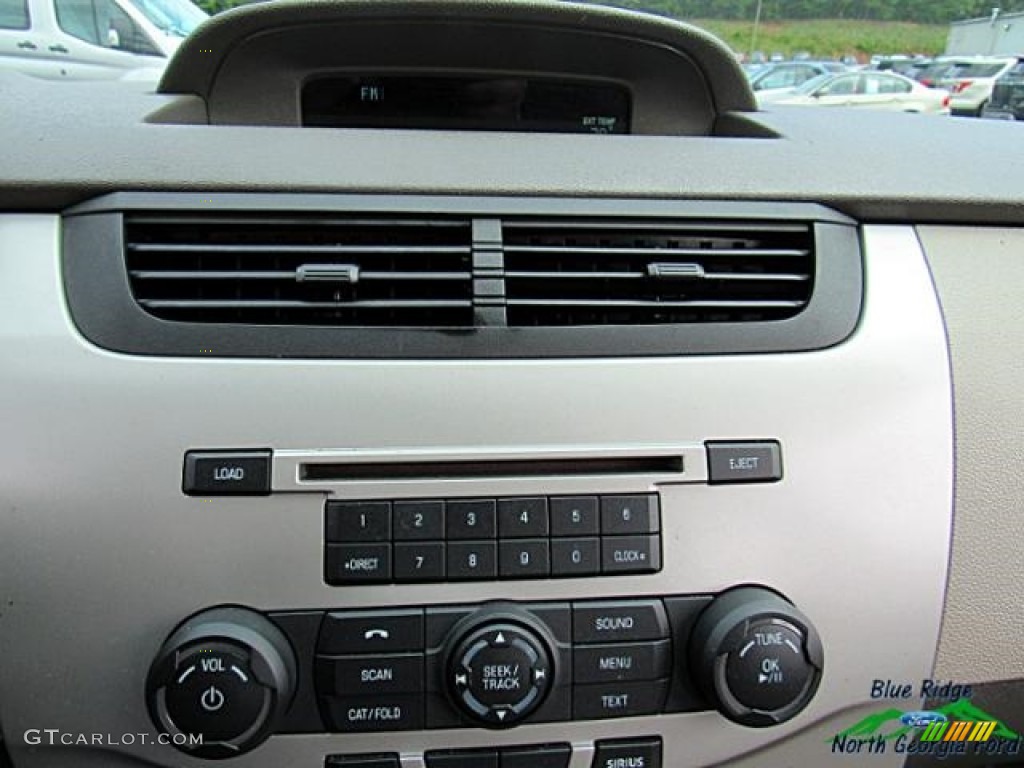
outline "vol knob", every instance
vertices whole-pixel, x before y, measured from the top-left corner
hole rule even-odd
[[[722,594],[709,605],[697,620],[691,637],[689,661],[692,675],[705,695],[723,715],[740,724],[757,727],[774,725],[790,719],[803,710],[812,699],[820,683],[823,667],[823,648],[816,631],[807,618],[792,605],[775,593],[760,587],[742,587]]]
[[[170,736],[170,743],[182,751],[200,757],[212,759],[232,757],[253,749],[271,735],[293,696],[296,676],[295,654],[284,634],[263,615],[247,609],[228,607],[204,611],[185,622],[165,642],[152,665],[147,681],[147,700],[150,714],[158,729]]]

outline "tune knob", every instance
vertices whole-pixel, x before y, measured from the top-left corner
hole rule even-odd
[[[692,674],[702,691],[726,717],[740,724],[757,727],[774,725],[790,719],[803,710],[813,697],[820,682],[823,668],[823,648],[817,633],[806,617],[792,605],[775,593],[761,587],[742,587],[718,596],[699,617],[691,637],[689,660]]]
[[[253,749],[271,735],[293,696],[296,676],[296,664],[293,650],[284,634],[261,614],[244,608],[226,607],[208,610],[194,616],[174,631],[161,648],[151,668],[147,681],[147,700],[150,714],[158,729],[170,736],[170,742],[183,752],[208,759],[232,757]]]
[[[457,627],[449,644],[447,672],[449,694],[456,705],[466,716],[488,727],[505,728],[518,724],[539,708],[551,689],[556,672],[551,651],[552,644],[544,627],[527,614],[513,610],[509,612],[485,610]]]

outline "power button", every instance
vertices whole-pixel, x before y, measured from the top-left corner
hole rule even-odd
[[[200,703],[202,708],[208,712],[215,712],[221,709],[225,702],[226,698],[220,689],[212,685],[201,694]]]

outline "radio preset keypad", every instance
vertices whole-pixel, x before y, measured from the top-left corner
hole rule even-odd
[[[347,501],[327,501],[325,509],[325,581],[332,585],[530,579],[654,573],[661,570],[661,512],[657,493],[626,495],[480,498]]]

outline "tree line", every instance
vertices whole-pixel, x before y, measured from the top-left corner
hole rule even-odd
[[[892,22],[896,21],[932,24],[946,24],[952,21],[991,15],[993,7],[1000,6],[1003,12],[1024,11],[1024,0],[894,0],[762,0],[762,21],[821,19],[843,19]],[[753,20],[758,0],[587,0],[588,2],[645,11],[679,19]]]

